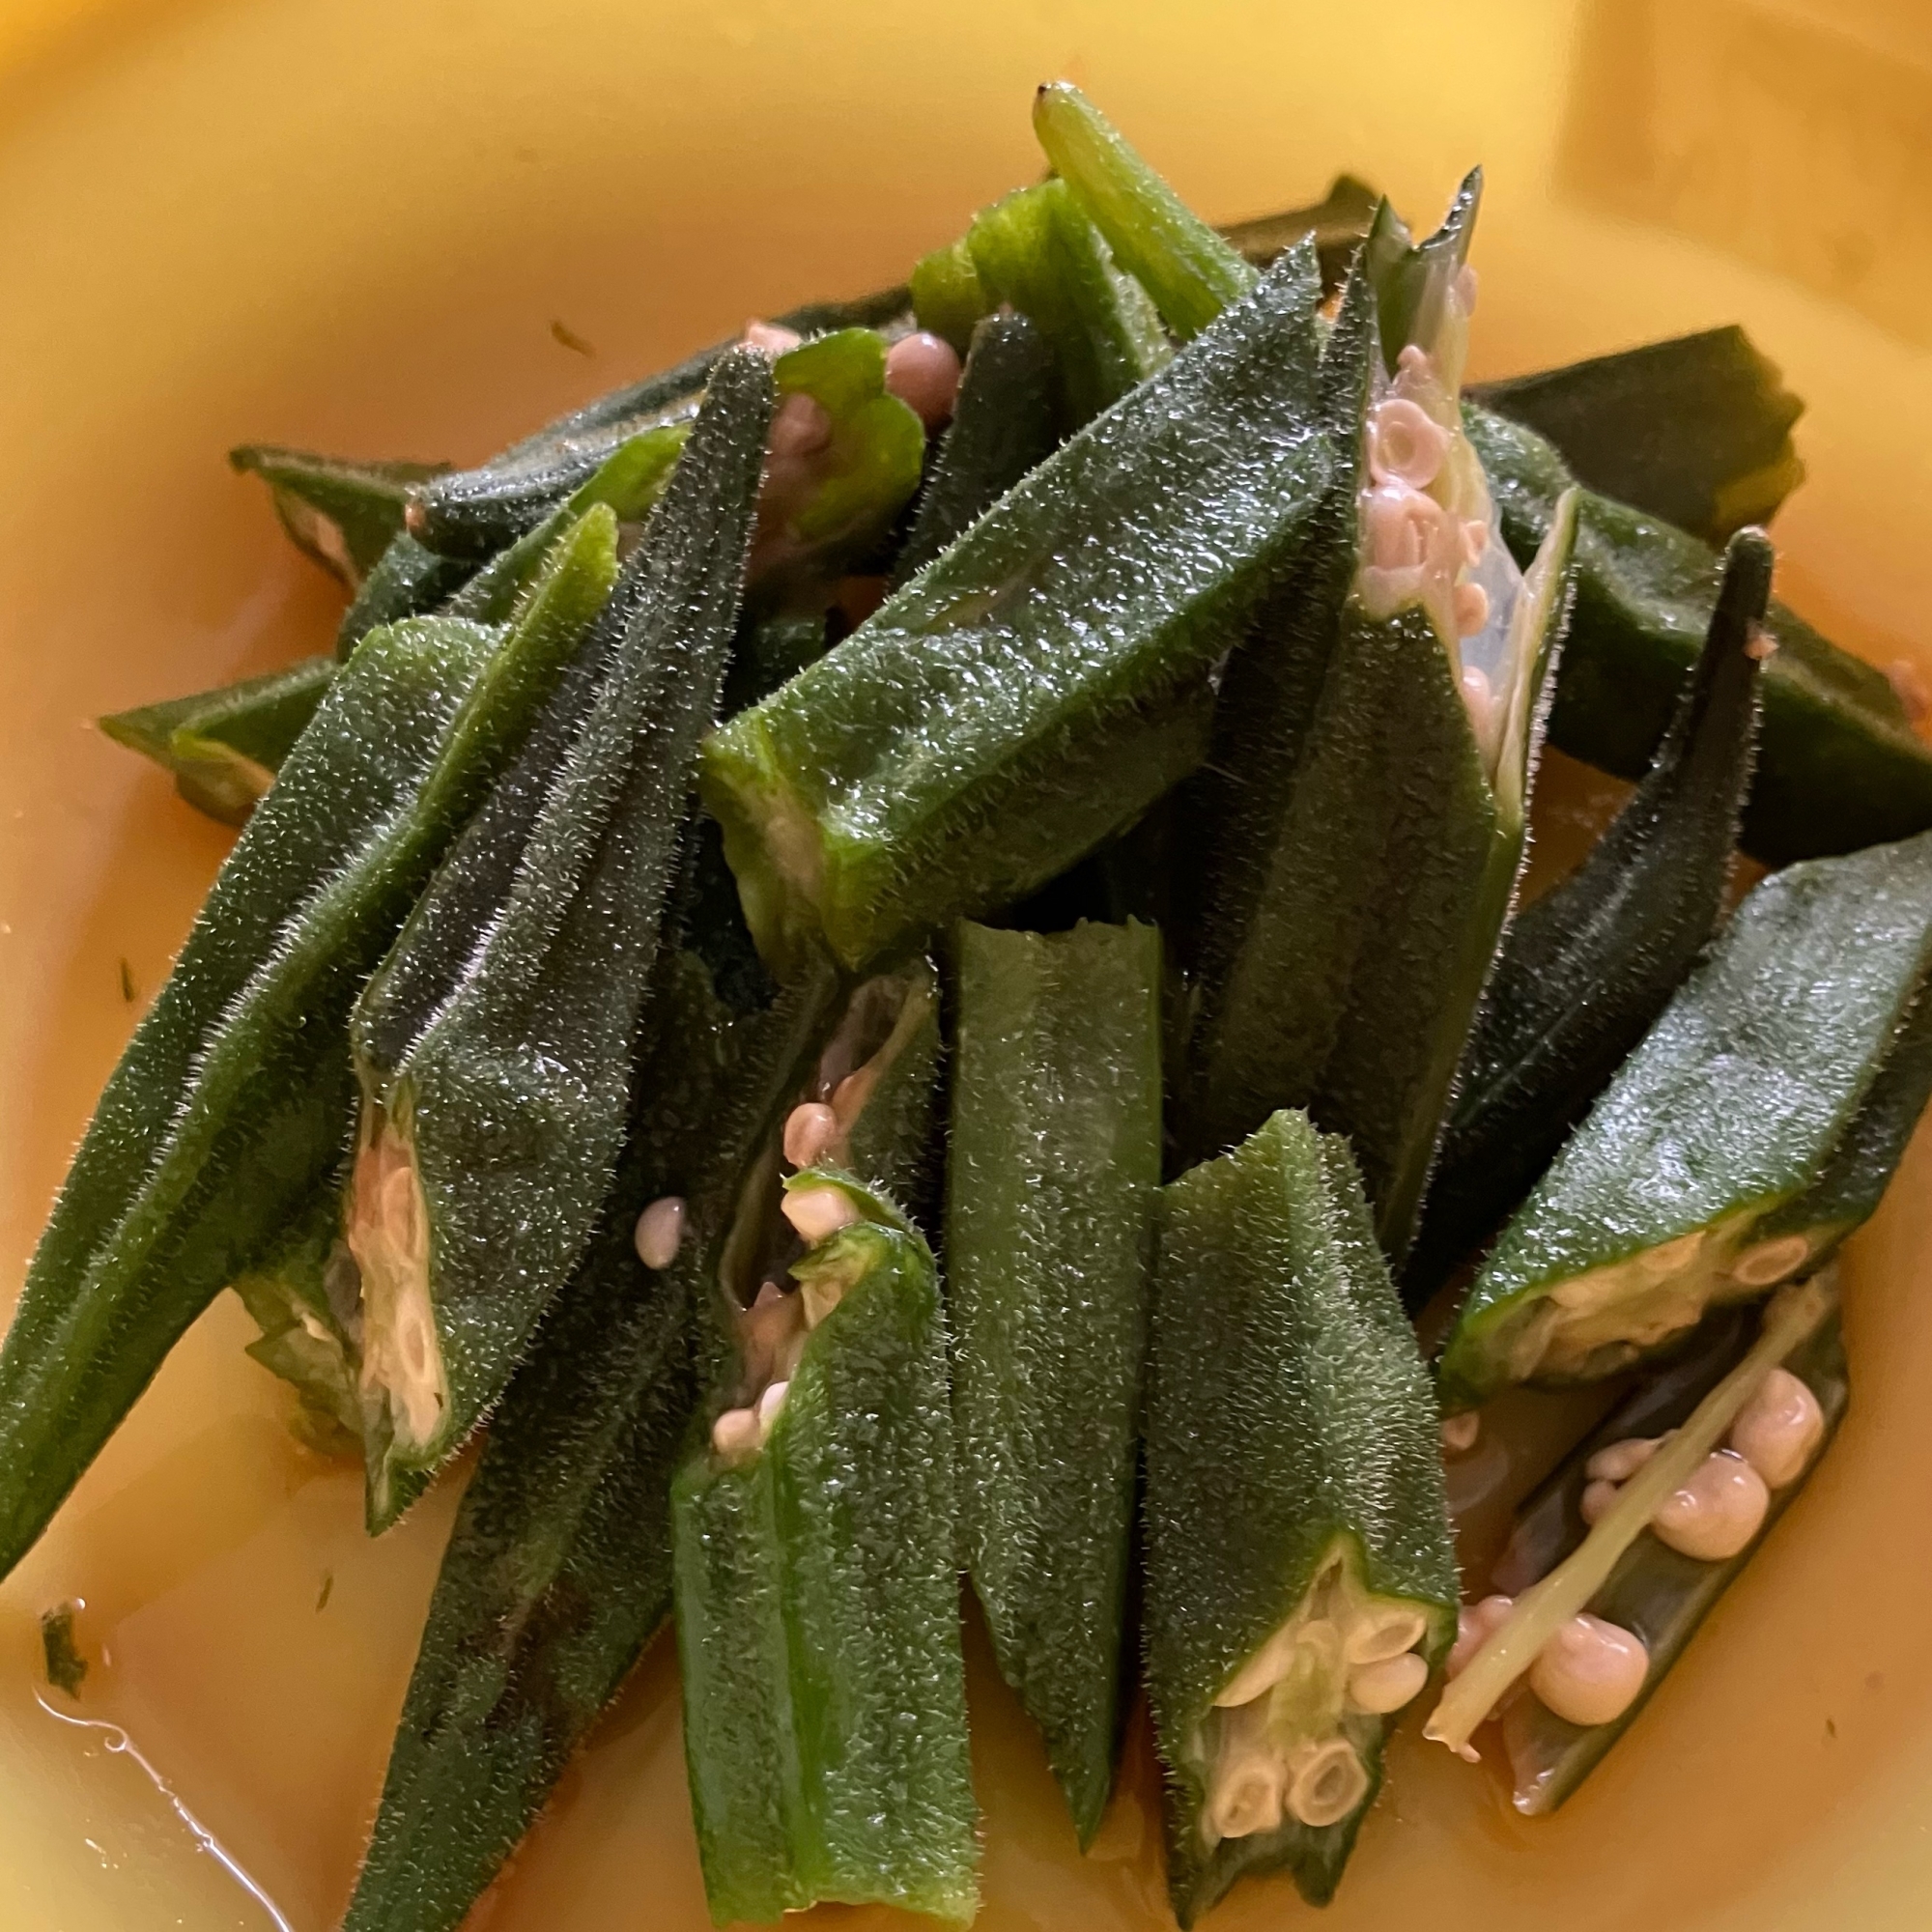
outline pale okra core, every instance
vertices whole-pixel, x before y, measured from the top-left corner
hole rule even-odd
[[[1278,1829],[1287,1817],[1314,1829],[1338,1824],[1362,1803],[1372,1776],[1362,1754],[1378,1741],[1380,1719],[1412,1700],[1428,1681],[1428,1664],[1415,1648],[1428,1636],[1429,1613],[1413,1602],[1369,1593],[1357,1575],[1349,1542],[1332,1544],[1302,1602],[1228,1681],[1204,1724],[1199,1749],[1207,1768],[1202,1832],[1208,1844]]]

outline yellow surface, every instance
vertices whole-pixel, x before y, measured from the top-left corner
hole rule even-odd
[[[0,9],[0,1299],[11,1293],[68,1151],[136,1011],[163,972],[225,842],[149,770],[91,732],[90,716],[322,648],[336,601],[220,454],[244,437],[466,459],[621,377],[799,298],[891,280],[985,197],[1036,172],[1025,109],[1038,78],[1081,79],[1204,212],[1229,217],[1309,197],[1347,165],[1429,218],[1471,159],[1487,162],[1478,368],[1491,373],[1742,318],[1812,405],[1800,436],[1812,479],[1781,522],[1787,595],[1875,658],[1932,657],[1926,592],[1932,459],[1932,13],[1918,0],[1382,0],[1373,7],[1034,0],[952,7],[836,0],[118,0],[14,3]],[[194,1332],[0,1602],[0,1926],[18,1932],[270,1927],[278,1921],[187,1826],[190,1814],[298,1932],[333,1925],[369,1813],[450,1504],[445,1493],[380,1546],[360,1538],[354,1482],[290,1441],[278,1389],[239,1353],[243,1322],[223,1305]],[[1589,1932],[1915,1932],[1932,1918],[1932,1211],[1924,1140],[1849,1269],[1856,1411],[1829,1463],[1625,1746],[1559,1819],[1531,1827],[1498,1812],[1482,1777],[1408,1742],[1326,1926]],[[704,1922],[682,1784],[673,1674],[655,1652],[486,1915],[492,1932],[682,1932]],[[1123,1805],[1081,1865],[1033,1744],[980,1670],[988,1927],[1117,1932],[1162,1923],[1151,1828]],[[182,1812],[107,1731],[64,1726],[34,1701],[37,1612],[71,1597],[92,1668],[80,1713],[124,1728]],[[1211,1922],[1234,1932],[1304,1915],[1285,1887],[1248,1887]],[[589,359],[557,344],[554,319],[595,347]]]

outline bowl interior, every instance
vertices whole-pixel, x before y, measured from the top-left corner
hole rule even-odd
[[[1920,582],[1932,432],[1932,31],[1912,0],[1387,0],[1369,14],[1287,0],[1001,0],[963,11],[767,0],[436,0],[405,10],[371,0],[106,0],[10,9],[0,23],[0,1300],[10,1295],[99,1086],[185,930],[227,840],[90,725],[93,716],[325,649],[340,601],[221,457],[241,440],[470,460],[597,389],[801,298],[891,282],[987,197],[1038,172],[1026,108],[1039,78],[1078,78],[1204,212],[1226,218],[1315,197],[1338,168],[1364,174],[1427,219],[1472,160],[1487,163],[1476,370],[1498,374],[1722,321],[1743,320],[1811,406],[1799,434],[1811,479],[1778,523],[1786,598],[1866,655],[1932,664]],[[25,1931],[331,1925],[348,1889],[451,1508],[450,1485],[379,1545],[360,1536],[357,1479],[297,1443],[280,1388],[240,1352],[247,1324],[226,1302],[204,1318],[0,1600],[0,1921]],[[1529,1825],[1501,1811],[1484,1777],[1406,1737],[1328,1925],[1338,1932],[1424,1915],[1438,1931],[1650,1926],[1656,1932],[1918,1926],[1932,1879],[1932,1648],[1924,1644],[1932,1365],[1932,1147],[1923,1138],[1847,1265],[1855,1411],[1829,1463],[1626,1743],[1558,1819]],[[488,1908],[492,1931],[706,1923],[684,1793],[674,1671],[658,1646]],[[979,1650],[975,1670],[989,1927],[1143,1928],[1166,1923],[1144,1746],[1093,1857],[1077,1858],[1039,1756]],[[39,1702],[39,1612],[71,1599],[91,1672],[77,1706]],[[1213,1921],[1235,1932],[1302,1909],[1277,1883],[1243,1888]]]

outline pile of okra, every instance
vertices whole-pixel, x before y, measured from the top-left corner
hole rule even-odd
[[[1777,371],[1733,327],[1465,390],[1479,174],[1425,240],[1349,177],[1319,206],[1220,232],[1203,223],[1073,87],[1037,97],[1047,178],[989,205],[897,289],[797,311],[586,405],[472,469],[244,448],[292,536],[354,590],[333,656],[103,721],[241,835],[103,1095],[43,1236],[0,1360],[0,1575],[17,1562],[197,1315],[234,1289],[314,1440],[360,1458],[376,1534],[478,1433],[346,1928],[451,1932],[499,1870],[647,1643],[674,1626],[697,1848],[720,1924],[840,1900],[973,1918],[979,1853],[961,1637],[962,1574],[1086,1845],[1100,1824],[1143,1693],[1163,1765],[1168,1883],[1183,1926],[1247,1875],[1282,1869],[1318,1904],[1338,1886],[1401,1714],[1433,1699],[1425,1734],[1498,1767],[1519,1810],[1553,1809],[1618,1739],[1823,1455],[1848,1400],[1832,1254],[1879,1203],[1932,1088],[1932,755],[1914,728],[1915,682],[1850,658],[1772,598],[1768,522],[1801,474]],[[1530,1471],[1508,1547],[1460,1573],[1445,1492],[1492,1398],[1518,1385],[1595,1385],[1560,1465]],[[1544,740],[1635,785],[1577,870],[1521,904],[1530,791]]]

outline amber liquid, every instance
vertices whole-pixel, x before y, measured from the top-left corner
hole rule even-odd
[[[1013,4],[923,22],[847,0],[819,9],[489,0],[447,14],[353,0],[326,9],[147,0],[61,30],[48,7],[1,84],[0,723],[0,1299],[12,1293],[91,1101],[194,912],[227,839],[86,723],[94,715],[326,649],[340,599],[219,458],[243,438],[469,460],[574,401],[795,299],[891,281],[987,196],[1037,172],[1024,120],[1032,82],[1070,70],[1202,206],[1228,216],[1311,198],[1340,165],[1371,174],[1425,217],[1478,155],[1489,163],[1476,373],[1498,373],[1729,318],[1745,319],[1812,405],[1800,438],[1813,479],[1780,521],[1786,596],[1874,659],[1932,661],[1923,611],[1932,92],[1912,5],[1493,4],[1342,10]],[[275,1927],[327,1932],[347,1898],[455,1496],[449,1482],[380,1543],[361,1534],[357,1476],[297,1441],[284,1390],[241,1352],[248,1325],[226,1298],[198,1324],[0,1599],[0,1924],[23,1932]],[[1848,1269],[1854,1414],[1827,1464],[1627,1742],[1554,1821],[1516,1820],[1486,1776],[1406,1732],[1328,1926],[1656,1928],[1919,1922],[1852,1910],[1848,1873],[1911,1889],[1932,1694],[1924,1499],[1931,1468],[1928,1155],[1922,1141]],[[656,1645],[476,1920],[497,1932],[693,1931],[706,1922],[684,1788],[675,1671]],[[1137,1727],[1119,1803],[1083,1861],[1032,1735],[973,1635],[975,1754],[985,1815],[985,1927],[1137,1932],[1165,1923],[1151,1756]],[[1538,804],[1542,873],[1574,858],[1614,793],[1557,760]],[[44,1683],[38,1617],[69,1601],[89,1672],[75,1699]],[[1242,1887],[1214,1923],[1270,1927],[1301,1908],[1278,1881]]]

